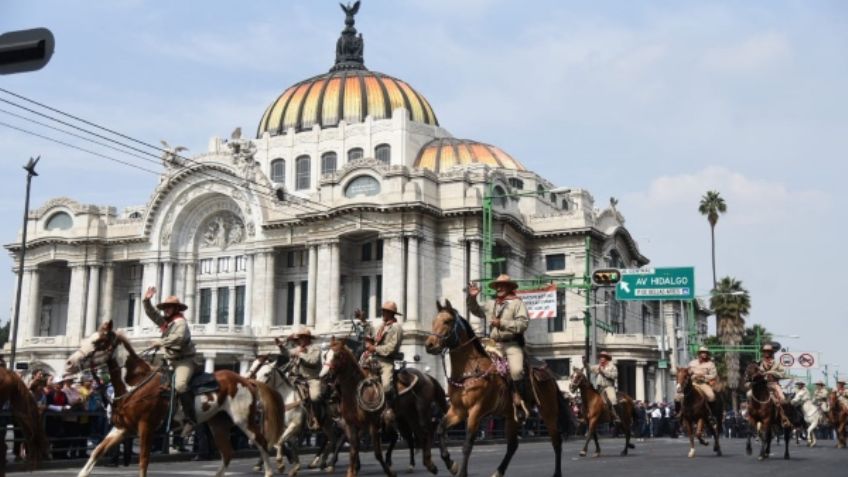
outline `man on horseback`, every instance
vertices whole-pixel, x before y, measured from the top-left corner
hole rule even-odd
[[[310,427],[317,427],[318,419],[318,414],[321,408],[318,403],[321,396],[321,384],[319,378],[321,367],[321,349],[317,344],[313,344],[313,337],[310,330],[302,325],[288,336],[287,341],[296,344],[290,351],[292,362],[290,370],[292,376],[304,380],[308,388],[307,405],[310,421]]]
[[[617,366],[612,361],[612,356],[606,351],[599,352],[599,364],[590,367],[590,371],[595,377],[596,388],[603,398],[612,417],[615,424],[620,424],[621,420],[617,412],[615,407],[618,403],[616,387],[617,373]]]
[[[527,399],[527,386],[524,374],[524,333],[529,325],[527,309],[521,299],[516,296],[515,291],[518,287],[517,283],[511,280],[507,274],[502,274],[488,285],[496,291],[496,299],[486,303],[485,308],[480,306],[477,299],[480,289],[471,282],[468,287],[467,304],[469,312],[485,320],[489,319],[490,331],[489,337],[495,341],[507,360],[513,388],[513,400],[518,420],[522,422],[526,419],[528,412],[526,404]]]
[[[837,387],[834,391],[837,397],[837,402],[841,404],[844,411],[848,411],[848,389],[846,389],[846,382],[843,378],[843,380],[837,380]]]
[[[799,381],[795,383],[796,389],[795,393],[793,397],[790,402],[794,406],[800,408],[806,402],[811,400],[810,394],[804,382]]]
[[[174,391],[177,395],[185,417],[184,427],[182,432],[183,436],[189,435],[196,422],[194,400],[194,395],[188,386],[195,370],[195,364],[194,360],[196,353],[195,347],[191,339],[190,327],[182,313],[188,308],[175,296],[170,296],[154,307],[151,303],[151,299],[156,293],[156,287],[149,287],[144,296],[143,303],[146,314],[159,327],[162,334],[160,339],[154,342],[151,348],[164,350],[165,357],[173,371],[173,379]]]
[[[368,359],[375,359],[379,365],[381,382],[389,408],[394,401],[394,361],[398,358],[403,339],[403,328],[397,321],[397,316],[403,316],[398,312],[397,304],[392,301],[388,301],[383,304],[381,309],[383,322],[375,335],[372,328],[368,327],[366,335],[365,356],[362,362],[367,362]],[[360,310],[356,310],[355,317],[365,323],[365,316]]]
[[[784,427],[788,427],[792,425],[784,412],[782,405],[787,402],[785,396],[778,381],[786,378],[786,371],[780,362],[774,359],[774,347],[770,344],[765,344],[762,348],[763,359],[758,363],[759,369],[765,376],[768,383],[768,387],[778,404],[777,409]]]
[[[816,387],[814,392],[812,398],[813,403],[823,412],[827,412],[829,408],[828,407],[828,402],[829,390],[825,386],[824,381],[820,379],[814,383]]]
[[[698,355],[697,359],[691,361],[688,366],[691,374],[693,387],[706,398],[709,404],[710,414],[710,419],[714,421],[715,417],[713,414],[713,404],[716,400],[716,396],[714,386],[718,376],[716,365],[712,360],[710,351],[706,346],[701,346],[698,351]]]

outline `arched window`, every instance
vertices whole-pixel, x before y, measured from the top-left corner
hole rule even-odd
[[[348,162],[356,160],[362,159],[364,155],[363,149],[361,148],[353,148],[348,151]]]
[[[387,165],[389,165],[391,161],[391,146],[388,144],[381,144],[375,147],[375,157],[378,161],[382,162]]]
[[[296,172],[296,190],[302,190],[310,188],[310,157],[305,155],[297,157],[295,162]]]
[[[542,185],[537,185],[537,195],[540,197],[544,197],[546,190]]]
[[[73,221],[70,215],[64,212],[57,212],[50,217],[47,221],[45,226],[46,230],[66,230],[72,228],[73,224]]]
[[[285,160],[281,158],[278,158],[271,161],[270,176],[272,182],[281,183],[285,183]]]
[[[562,199],[562,204],[561,208],[566,211],[569,210],[569,203],[568,199]]]
[[[523,190],[524,186],[524,184],[522,180],[517,178],[512,177],[514,178],[509,178],[508,181],[509,185],[514,189],[521,190]]]
[[[498,185],[493,188],[493,205],[496,205],[500,207],[506,207],[507,203],[507,199],[506,192],[504,188]]]
[[[140,212],[136,211],[137,212],[133,212],[129,215],[129,219],[133,219],[135,220],[140,219],[142,218],[142,214]]]
[[[337,156],[335,152],[325,152],[321,157],[321,171],[322,175],[330,173],[335,172],[337,168]]]

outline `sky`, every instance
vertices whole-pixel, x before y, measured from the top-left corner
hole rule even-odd
[[[839,244],[846,233],[846,198],[842,192],[848,144],[848,4],[840,1],[725,1],[697,2],[434,0],[364,0],[355,24],[365,39],[365,64],[371,69],[404,79],[429,99],[442,126],[455,135],[497,145],[558,186],[587,188],[603,208],[613,196],[641,250],[655,266],[695,266],[697,294],[708,294],[711,281],[709,225],[696,209],[706,190],[719,190],[729,208],[716,227],[717,274],[738,278],[751,293],[752,309],[747,323],[759,323],[781,336],[776,339],[791,350],[822,352],[822,361],[848,373],[848,348],[844,344],[848,311],[835,300],[848,288],[848,259]],[[39,72],[0,77],[0,86],[154,144],[163,139],[201,154],[212,136],[226,137],[237,125],[254,132],[264,109],[290,84],[329,70],[344,17],[336,1],[166,2],[119,0],[108,2],[0,0],[0,32],[37,27],[49,27],[57,40],[52,62]],[[42,155],[32,194],[33,208],[58,195],[84,202],[121,207],[146,203],[158,180],[157,176],[0,126],[0,217],[4,243],[14,242],[21,220],[25,174],[20,168],[31,155]],[[42,133],[148,167],[158,167],[93,146],[8,115],[15,108],[0,102],[0,122]],[[16,280],[7,254],[0,280],[0,319],[7,320]]]

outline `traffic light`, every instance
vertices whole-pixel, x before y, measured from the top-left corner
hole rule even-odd
[[[9,32],[0,35],[0,74],[8,74],[38,70],[48,63],[54,51],[55,42],[52,34],[47,28],[36,28],[34,29]]]
[[[619,282],[621,278],[621,272],[617,269],[597,269],[592,274],[592,280],[595,285],[600,286],[614,286]]]

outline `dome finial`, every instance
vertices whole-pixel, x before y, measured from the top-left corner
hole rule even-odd
[[[353,5],[349,3],[346,5],[340,3],[341,8],[346,13],[345,26],[337,43],[335,64],[330,71],[361,69],[366,69],[364,65],[363,54],[364,43],[361,33],[357,37],[357,32],[354,26],[355,22],[354,16],[358,13],[360,5],[360,1],[356,0]]]

